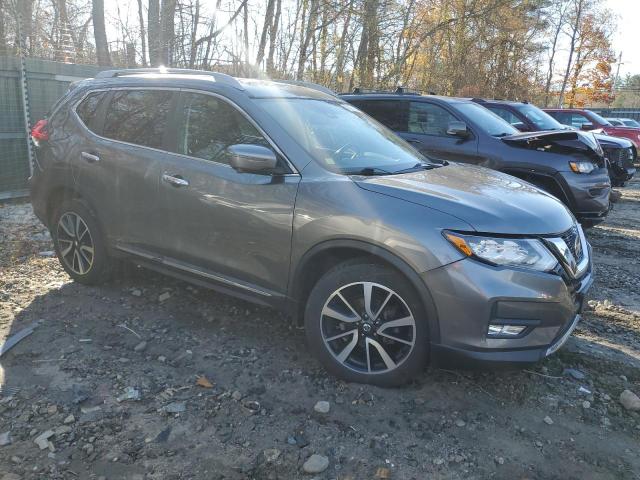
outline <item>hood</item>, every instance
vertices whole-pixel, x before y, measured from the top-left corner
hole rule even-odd
[[[623,133],[630,134],[640,134],[640,128],[635,127],[621,126],[604,126],[603,128],[610,132],[613,132],[623,134]]]
[[[528,132],[520,133],[508,136],[502,137],[502,141],[511,145],[523,148],[545,151],[555,151],[562,150],[557,153],[570,153],[566,150],[571,150],[583,152],[588,152],[598,155],[602,154],[598,144],[591,132],[585,132],[574,130],[549,130],[551,131]]]
[[[566,207],[556,198],[517,178],[486,168],[462,164],[451,163],[447,166],[418,172],[395,175],[367,177],[352,177],[358,186],[364,189],[397,198],[437,210],[459,218],[469,224],[478,232],[506,234],[545,234],[565,232],[574,224],[573,217]]]
[[[556,153],[565,155],[580,154],[587,156],[590,160],[600,166],[604,165],[604,152],[592,133],[573,130],[553,130],[551,131],[528,132],[502,137],[502,141],[512,146],[522,148],[552,153]]]
[[[632,142],[629,140],[621,137],[617,137],[599,133],[594,135],[597,141],[604,147],[610,147],[627,148],[632,147]]]

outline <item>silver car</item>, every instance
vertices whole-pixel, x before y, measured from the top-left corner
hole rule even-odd
[[[322,88],[285,82],[238,79],[223,74],[175,70],[104,71],[95,78],[75,84],[33,133],[38,161],[31,182],[33,209],[50,230],[61,265],[77,282],[96,284],[106,280],[117,257],[265,305],[281,308],[304,326],[310,350],[330,372],[346,380],[389,386],[405,382],[425,367],[429,360],[472,362],[535,362],[559,349],[579,321],[584,295],[592,283],[590,249],[582,230],[566,207],[553,197],[516,178],[484,168],[450,162],[433,163],[386,128]]]

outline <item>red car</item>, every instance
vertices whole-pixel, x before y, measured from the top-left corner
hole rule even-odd
[[[582,130],[600,130],[607,135],[626,138],[630,140],[638,148],[640,145],[640,128],[629,127],[625,126],[615,126],[599,115],[589,110],[579,109],[543,109],[561,123],[578,128]]]

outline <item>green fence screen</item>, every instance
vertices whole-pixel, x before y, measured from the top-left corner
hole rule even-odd
[[[20,87],[20,59],[16,57],[0,57],[0,199],[22,196],[26,194],[27,180],[30,172],[27,145],[28,133],[25,128],[24,113],[22,106],[22,91]],[[101,69],[96,66],[68,64],[35,59],[26,59],[26,70],[27,86],[26,93],[30,111],[30,120],[31,124],[44,117],[56,100],[63,95],[72,81],[92,77]]]

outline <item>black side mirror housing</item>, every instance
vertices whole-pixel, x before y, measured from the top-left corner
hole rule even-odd
[[[591,123],[583,123],[581,126],[581,130],[587,130],[585,131],[593,130],[594,128],[593,124]]]
[[[277,158],[275,153],[270,149],[261,145],[243,144],[232,145],[227,148],[227,153],[230,157],[230,166],[240,173],[248,173],[267,174],[273,172],[277,165]]]
[[[470,135],[470,133],[465,122],[461,121],[453,121],[448,124],[447,133],[448,135],[455,136],[462,138],[468,138]]]

